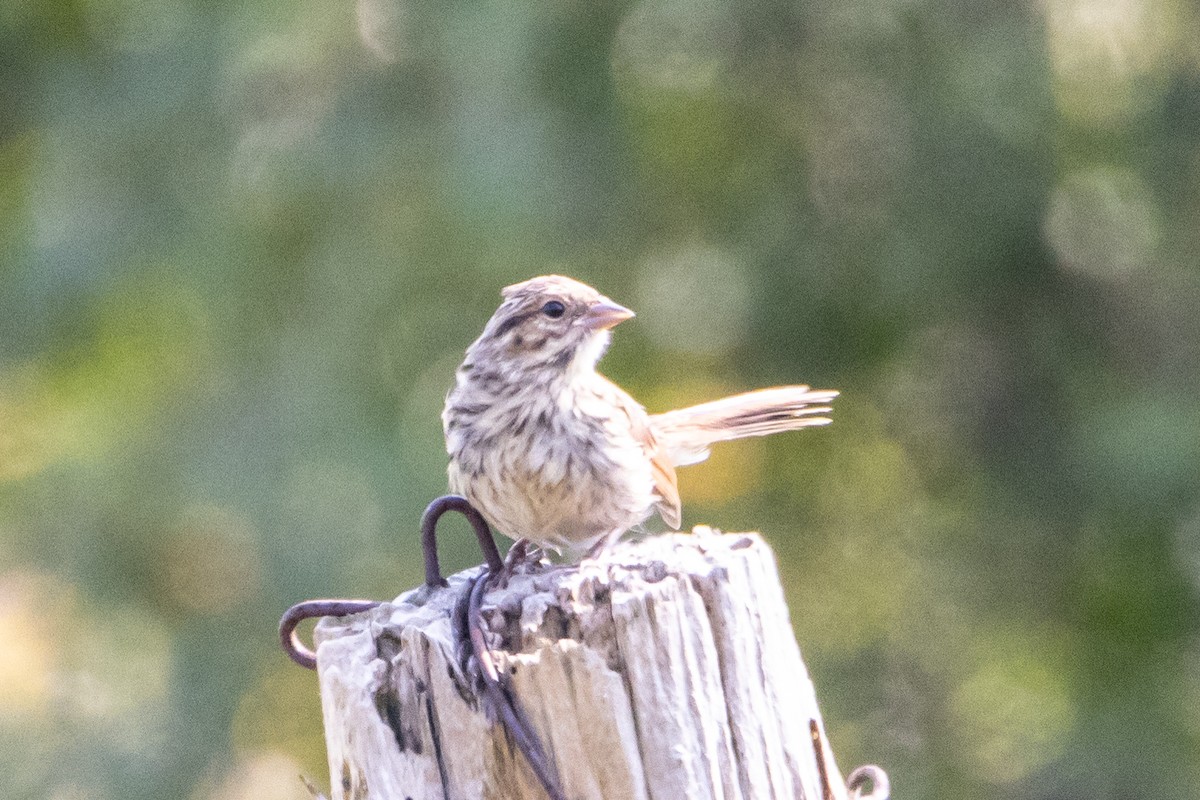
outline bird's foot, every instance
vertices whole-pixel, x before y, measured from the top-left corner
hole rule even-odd
[[[527,539],[522,538],[517,540],[510,549],[505,557],[503,567],[496,573],[495,584],[499,589],[505,587],[513,576],[521,572],[526,572],[543,561],[544,555],[543,549]]]

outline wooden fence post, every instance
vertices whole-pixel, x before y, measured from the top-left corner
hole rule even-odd
[[[845,799],[848,791],[826,743],[814,690],[796,644],[771,550],[757,534],[721,534],[699,527],[693,534],[663,535],[620,545],[599,561],[518,575],[485,596],[483,615],[500,666],[557,771],[565,795],[572,800]],[[333,800],[543,800],[547,796],[501,726],[492,723],[462,667],[462,641],[455,636],[454,608],[474,570],[451,577],[448,589],[417,589],[361,615],[321,620],[315,633]]]

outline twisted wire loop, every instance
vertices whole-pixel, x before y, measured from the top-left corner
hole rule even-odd
[[[421,520],[421,538],[425,569],[426,585],[432,588],[444,587],[448,585],[441,574],[436,541],[436,525],[446,511],[453,510],[463,514],[471,524],[491,575],[501,571],[503,563],[487,523],[465,498],[455,495],[447,495],[434,500],[426,509]],[[314,599],[295,604],[286,611],[279,624],[279,636],[282,649],[289,658],[302,667],[315,670],[317,666],[315,651],[300,639],[296,629],[306,619],[330,616],[340,617],[360,613],[380,605],[382,601],[339,599]]]
[[[485,594],[494,583],[506,580],[517,563],[524,560],[530,543],[522,539],[514,546],[507,564],[501,557],[487,522],[465,498],[455,495],[446,495],[435,500],[427,508],[422,519],[422,544],[425,562],[426,585],[432,588],[448,585],[441,573],[436,544],[436,524],[445,512],[452,510],[462,513],[472,525],[485,561],[484,569],[466,585],[465,604],[460,602],[455,612],[456,632],[460,638],[458,649],[469,650],[479,668],[479,675],[484,699],[517,748],[524,756],[550,800],[565,800],[553,763],[547,756],[526,713],[500,674],[486,640],[486,631],[482,618],[482,605]],[[462,632],[464,628],[467,648],[462,646]]]
[[[863,765],[853,770],[845,782],[851,800],[890,800],[890,782],[885,771],[876,765]],[[835,797],[825,757],[825,747],[819,725],[815,719],[809,719],[810,733],[813,743],[822,795],[822,800],[831,800]],[[869,791],[863,789],[868,782],[871,787]]]
[[[436,498],[426,509],[420,522],[426,586],[433,588],[447,587],[448,583],[441,573],[437,550],[436,525],[446,511],[456,511],[464,515],[472,527],[486,563],[478,576],[468,583],[464,598],[456,612],[456,629],[460,634],[464,630],[469,649],[479,667],[484,698],[530,766],[551,800],[565,800],[554,766],[548,758],[526,714],[500,675],[486,642],[482,614],[483,597],[491,585],[508,574],[487,522],[465,498],[453,494]],[[317,669],[317,654],[300,639],[296,629],[305,619],[356,614],[380,606],[382,600],[316,599],[297,603],[287,610],[280,621],[279,634],[282,649],[298,665],[310,669]],[[527,543],[523,543],[514,554],[518,562],[524,557]]]
[[[484,699],[504,727],[510,738],[529,764],[535,776],[551,800],[565,800],[554,765],[548,757],[527,715],[499,671],[485,639],[486,631],[482,618],[482,601],[491,584],[504,575],[486,568],[469,584],[465,617],[471,653],[478,664]]]

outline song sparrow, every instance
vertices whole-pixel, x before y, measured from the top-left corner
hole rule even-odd
[[[465,496],[495,528],[515,539],[524,538],[576,558],[585,553],[596,554],[656,511],[671,528],[679,527],[682,512],[674,468],[704,461],[712,443],[830,423],[827,405],[839,392],[792,385],[765,389],[651,416],[627,393],[594,370],[610,341],[610,328],[635,315],[582,282],[550,274],[504,288],[502,303],[467,352],[442,414],[452,490]]]

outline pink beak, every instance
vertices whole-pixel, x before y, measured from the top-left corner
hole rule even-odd
[[[608,330],[620,323],[635,316],[634,312],[609,300],[605,299],[592,304],[582,318],[584,326],[593,330]]]

